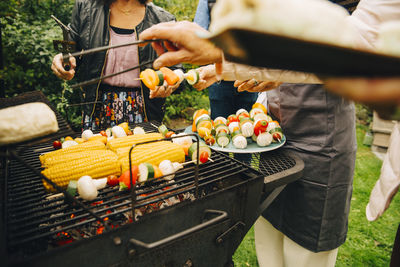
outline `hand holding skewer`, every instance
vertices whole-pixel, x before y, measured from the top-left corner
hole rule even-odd
[[[69,64],[70,68],[64,68],[65,64],[63,60],[63,54],[59,52],[53,59],[51,68],[54,74],[58,77],[65,80],[71,80],[74,76],[75,75],[76,61],[75,57],[69,57]]]
[[[53,15],[50,16],[52,17],[61,28],[63,33],[63,40],[53,40],[53,44],[55,49],[60,52],[62,53],[62,68],[59,70],[55,68],[53,70],[53,65],[52,68],[54,73],[59,77],[64,79],[63,77],[67,77],[67,79],[70,75],[65,76],[65,74],[61,76],[57,75],[56,70],[59,74],[60,71],[67,71],[67,72],[71,70],[71,61],[69,57],[71,53],[75,51],[76,46],[76,42],[70,40],[70,35],[74,34],[77,35],[77,33],[72,30],[69,26],[65,25],[58,19]]]

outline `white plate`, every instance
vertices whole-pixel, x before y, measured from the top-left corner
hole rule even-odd
[[[217,151],[225,152],[240,153],[259,153],[267,151],[269,151],[277,149],[284,145],[286,141],[286,137],[284,135],[283,138],[280,143],[272,143],[268,146],[264,147],[261,147],[256,144],[256,142],[253,142],[247,145],[248,146],[244,149],[239,149],[234,147],[231,141],[228,145],[228,146],[223,148],[215,144],[209,147]],[[190,126],[186,128],[184,132],[188,134],[193,134],[192,129],[191,131],[192,126]],[[193,133],[196,134],[198,133]]]

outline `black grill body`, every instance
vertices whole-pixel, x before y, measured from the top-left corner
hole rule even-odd
[[[177,172],[174,183],[156,181],[140,185],[136,190],[137,196],[136,202],[128,192],[119,192],[117,188],[107,187],[101,190],[98,198],[90,202],[82,201],[83,205],[99,217],[94,217],[75,203],[67,200],[64,196],[46,192],[42,184],[41,177],[29,170],[26,165],[40,171],[39,153],[51,151],[52,140],[62,136],[75,135],[59,116],[61,131],[52,136],[13,147],[3,149],[3,156],[8,150],[17,152],[22,162],[12,159],[8,159],[2,162],[1,190],[1,254],[6,266],[89,266],[222,266],[229,265],[234,252],[263,209],[269,205],[286,184],[299,178],[303,168],[302,160],[282,151],[273,151],[261,154],[253,154],[250,162],[242,163],[220,152],[213,152],[212,160],[197,167],[192,164]],[[188,193],[191,197],[176,204],[147,213],[130,223],[120,224],[121,219],[132,210],[132,202],[135,209],[142,209],[161,202],[168,198],[181,196]],[[94,225],[102,226],[98,218],[105,221],[108,228],[101,234],[81,237],[71,243],[54,245],[55,239],[60,241],[60,235],[67,233],[82,233],[82,229]],[[140,124],[147,132],[157,131],[157,122]],[[195,192],[200,193],[195,198]]]

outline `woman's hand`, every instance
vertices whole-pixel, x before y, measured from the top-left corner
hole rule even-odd
[[[192,86],[195,88],[199,91],[203,90],[207,88],[211,85],[218,81],[216,74],[215,64],[211,64],[210,65],[204,66],[197,69],[197,70],[199,73],[199,81],[194,85]]]
[[[69,57],[69,61],[71,69],[68,71],[65,70],[63,64],[63,56],[61,53],[56,55],[53,59],[52,63],[51,68],[54,74],[58,77],[65,80],[70,80],[74,77],[75,73],[76,63],[76,59],[73,57]]]
[[[189,63],[203,65],[222,62],[222,51],[207,40],[199,37],[196,33],[209,33],[198,25],[194,23],[186,21],[180,22],[172,22],[160,23],[142,32],[139,36],[139,40],[164,39],[164,46],[159,42],[152,42],[153,47],[159,56],[153,64],[154,69],[158,69],[163,66],[171,66],[180,63]]]
[[[262,92],[274,89],[278,87],[278,86],[282,84],[282,82],[274,81],[258,81],[254,78],[246,81],[238,81],[240,80],[235,81],[234,86],[238,88],[238,92],[246,91],[251,92]]]
[[[157,87],[153,90],[150,90],[150,99],[155,98],[159,98],[159,97],[163,98],[167,97],[173,93],[179,86],[180,84],[179,82],[172,86],[168,85],[165,81],[163,86],[155,86]]]

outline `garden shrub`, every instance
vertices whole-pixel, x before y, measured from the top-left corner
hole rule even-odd
[[[4,80],[6,97],[11,97],[29,91],[39,90],[43,92],[64,117],[67,117],[73,128],[78,129],[81,121],[79,108],[75,106],[70,108],[70,104],[76,104],[80,102],[80,92],[70,88],[69,83],[58,79],[52,72],[50,68],[52,59],[57,52],[54,50],[52,42],[56,39],[62,39],[62,33],[61,29],[50,16],[52,14],[66,24],[70,21],[74,0],[38,0],[34,1],[26,0],[12,0],[8,1],[1,1],[0,8],[2,32],[4,69],[0,71],[0,78]],[[167,98],[165,107],[166,113],[165,119],[168,120],[180,117],[188,118],[190,113],[184,111],[190,109],[205,108],[209,107],[207,90],[200,92],[188,86],[181,94],[175,94]],[[186,20],[193,21],[198,1],[164,0],[155,0],[154,3],[164,8],[176,16],[178,21]],[[187,70],[196,66],[185,64]]]

